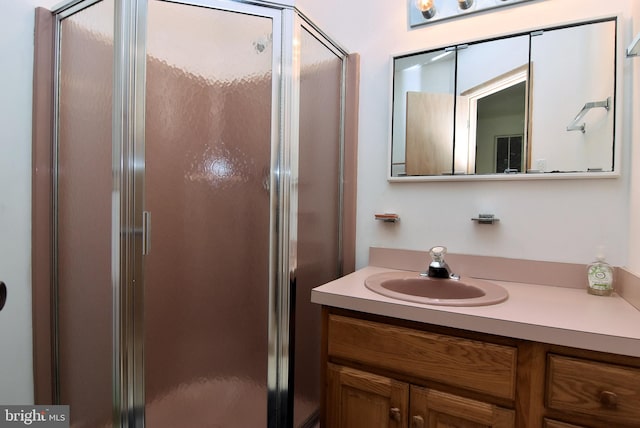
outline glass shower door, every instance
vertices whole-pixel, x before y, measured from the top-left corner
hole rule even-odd
[[[61,18],[59,30],[59,69],[57,113],[58,117],[55,156],[55,189],[56,211],[54,220],[55,236],[55,297],[57,321],[55,325],[55,398],[58,403],[69,405],[71,410],[71,426],[75,428],[100,428],[112,425],[112,395],[113,315],[111,279],[111,212],[112,174],[111,166],[113,58],[113,0],[104,0],[81,10],[71,11]]]
[[[341,219],[341,182],[342,122],[341,115],[343,67],[343,58],[329,48],[330,44],[314,31],[300,26],[300,71],[298,196],[296,285],[293,300],[295,326],[293,334],[294,348],[294,402],[293,419],[295,427],[305,426],[314,420],[320,406],[320,362],[321,310],[318,305],[311,303],[311,289],[337,278],[341,275],[340,223]]]
[[[272,136],[273,60],[272,37],[273,19],[252,14],[250,6],[238,4],[236,12],[155,0],[148,3],[145,165],[145,209],[151,215],[151,246],[144,262],[144,348],[146,424],[149,428],[168,427],[267,427],[267,397],[270,254],[270,181]]]

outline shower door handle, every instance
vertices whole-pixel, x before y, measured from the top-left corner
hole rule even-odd
[[[7,288],[5,283],[1,281],[0,282],[0,310],[2,310],[6,302],[7,296]]]
[[[150,254],[151,232],[151,213],[147,211],[143,211],[143,224],[142,230],[143,234],[142,239],[142,254],[146,256]]]

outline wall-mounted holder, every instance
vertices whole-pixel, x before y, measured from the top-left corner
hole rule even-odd
[[[479,214],[478,217],[471,218],[472,221],[476,221],[479,224],[493,224],[496,222],[500,221],[500,219],[496,218],[494,214]]]
[[[400,219],[398,214],[392,213],[385,213],[381,214],[374,214],[374,216],[375,220],[379,220],[385,222],[391,223],[395,223],[399,221]]]
[[[574,131],[578,130],[585,134],[586,123],[578,124],[583,118],[587,113],[590,110],[594,108],[604,108],[608,111],[610,109],[611,101],[611,97],[609,97],[602,101],[593,102],[589,102],[585,104],[581,110],[567,127],[567,131]]]

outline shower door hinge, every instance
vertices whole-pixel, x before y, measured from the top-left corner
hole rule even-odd
[[[150,249],[151,227],[151,213],[147,211],[143,211],[143,226],[142,233],[143,231],[142,242],[142,255],[149,255]]]

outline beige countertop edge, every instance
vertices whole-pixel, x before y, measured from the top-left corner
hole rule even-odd
[[[640,357],[640,312],[619,296],[603,297],[589,295],[585,290],[529,284],[497,282],[509,291],[510,299],[496,305],[477,307],[447,307],[405,302],[379,295],[364,287],[364,279],[370,275],[392,269],[369,266],[312,290],[311,299],[313,303],[396,318],[516,338],[610,353]]]

